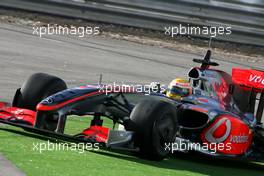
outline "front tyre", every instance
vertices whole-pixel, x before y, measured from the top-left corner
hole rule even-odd
[[[176,109],[171,103],[160,100],[143,100],[136,105],[132,112],[130,117],[132,122],[135,124],[135,144],[140,150],[140,154],[144,157],[154,160],[161,160],[167,156],[170,151],[166,149],[165,144],[168,144],[174,142],[176,136],[177,128],[178,130],[177,115]]]
[[[14,98],[13,102],[13,106],[21,108],[28,109],[35,111],[36,111],[36,107],[39,102],[44,99],[51,95],[52,95],[60,91],[67,89],[66,83],[61,79],[57,77],[43,73],[36,73],[32,75],[31,75],[27,81],[25,81],[20,90],[18,90]]]

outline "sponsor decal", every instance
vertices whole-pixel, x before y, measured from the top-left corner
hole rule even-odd
[[[209,142],[214,143],[219,143],[223,142],[227,139],[230,134],[231,130],[231,121],[227,118],[223,118],[221,119],[208,130],[205,135],[205,139]],[[214,135],[217,129],[218,130],[219,128],[221,128],[225,130],[226,131],[222,134],[224,135],[218,136]]]
[[[247,143],[249,138],[249,136],[247,135],[241,135],[235,136],[237,135],[231,135],[230,142],[235,143],[239,143],[237,144],[242,143]]]
[[[264,72],[262,71],[246,69],[243,69],[233,68],[232,73],[232,78],[234,83],[235,83],[249,87],[253,87],[257,89],[264,89]]]
[[[251,74],[249,77],[249,82],[259,83],[264,85],[264,77],[256,75]]]
[[[53,98],[50,97],[46,98],[44,101],[43,99],[43,103],[48,104],[52,104],[54,102]]]
[[[237,118],[227,114],[223,114],[225,115],[220,115],[211,125],[202,132],[201,137],[202,141],[206,143],[216,143],[217,145],[222,143],[226,145],[228,142],[230,145],[231,149],[227,151],[227,147],[222,150],[218,150],[216,151],[220,153],[231,154],[242,154],[246,152],[252,143],[252,139],[253,135],[251,130],[249,128],[244,122]]]

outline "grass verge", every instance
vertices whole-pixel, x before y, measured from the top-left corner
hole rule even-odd
[[[196,156],[177,154],[168,158],[161,162],[150,161],[138,158],[127,152],[119,152],[102,149],[98,151],[86,151],[82,153],[75,151],[67,151],[63,150],[59,151],[43,151],[41,154],[39,151],[33,150],[34,145],[33,144],[46,142],[49,138],[42,137],[26,132],[21,129],[7,126],[0,126],[0,153],[4,154],[11,161],[19,168],[29,176],[41,175],[50,176],[84,176],[95,175],[106,176],[127,175],[125,176],[146,175],[157,176],[162,175],[171,176],[169,175],[186,176],[211,175],[215,176],[232,175],[245,176],[243,175],[259,176],[264,175],[264,165],[260,163],[245,163],[239,162],[218,160],[210,158]],[[70,118],[67,123],[66,133],[70,134],[77,133],[89,125],[89,120],[82,118]],[[106,119],[106,123],[109,127],[112,123]]]

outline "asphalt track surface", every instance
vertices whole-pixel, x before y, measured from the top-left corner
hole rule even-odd
[[[199,65],[192,62],[192,58],[200,58],[202,53],[197,53],[197,55],[183,53],[167,49],[157,47],[138,44],[126,41],[103,38],[99,36],[87,36],[83,38],[68,36],[46,36],[42,38],[32,34],[34,29],[27,27],[1,23],[0,26],[0,101],[11,101],[16,89],[32,74],[36,72],[43,72],[56,75],[64,79],[70,88],[76,86],[92,83],[97,83],[100,74],[103,74],[103,83],[109,83],[118,82],[148,84],[155,81],[167,84],[176,77],[187,77],[187,73],[190,67]],[[216,61],[221,65],[221,69],[230,73],[233,67],[239,67],[246,68],[249,63],[235,63],[236,60],[229,62],[220,60]],[[15,168],[10,166],[9,162],[0,156],[0,167],[1,173],[7,172],[16,172]],[[264,65],[256,65],[262,69]]]
[[[25,174],[23,173],[9,161],[4,157],[1,154],[0,156],[0,176],[25,176]]]
[[[166,84],[176,77],[187,77],[188,70],[193,66],[199,65],[192,62],[192,58],[201,58],[201,52],[196,55],[183,53],[167,49],[151,46],[143,45],[126,41],[103,38],[99,36],[87,36],[83,38],[68,36],[49,35],[42,38],[32,34],[33,30],[32,28],[1,23],[0,26],[0,100],[11,101],[15,91],[30,75],[36,72],[43,72],[56,75],[64,79],[70,87],[78,86],[82,84],[97,83],[99,79],[99,75],[103,73],[103,82],[108,83],[119,82],[148,84],[153,81],[157,81]],[[233,67],[247,67],[248,63],[235,64],[235,58],[232,63],[219,60],[216,61],[221,65],[219,68],[230,73]],[[258,65],[258,67],[264,67],[264,65]]]

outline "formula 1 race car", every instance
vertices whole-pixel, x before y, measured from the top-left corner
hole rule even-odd
[[[233,68],[232,76],[222,71],[209,68],[211,66],[219,66],[216,62],[210,62],[211,51],[209,49],[203,59],[193,59],[194,62],[201,63],[200,67],[191,68],[188,74],[193,90],[192,94],[179,100],[175,100],[167,97],[161,92],[152,91],[148,94],[126,87],[105,86],[101,84],[84,86],[68,89],[64,81],[57,77],[42,73],[33,74],[17,91],[11,105],[4,102],[0,103],[0,123],[23,128],[29,132],[69,141],[91,143],[99,143],[105,147],[137,151],[143,156],[149,159],[160,160],[176,150],[182,151],[175,147],[180,145],[190,146],[183,151],[193,150],[210,156],[231,158],[263,160],[264,144],[264,128],[262,122],[262,118],[264,106],[264,72],[256,69],[243,69]],[[92,118],[90,126],[78,134],[74,135],[63,134],[67,118],[69,115],[82,116]],[[106,117],[123,126],[122,130],[112,129],[104,127],[102,117]]]

